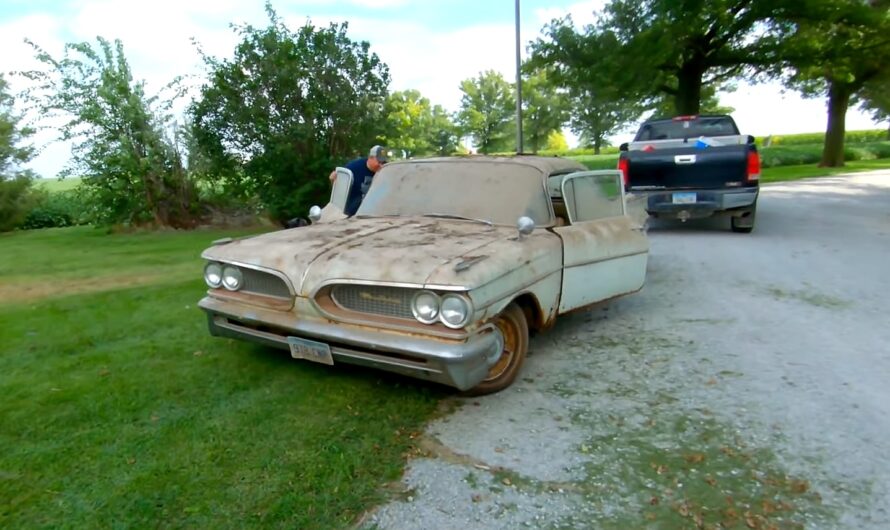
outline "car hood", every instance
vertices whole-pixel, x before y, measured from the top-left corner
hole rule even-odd
[[[518,245],[516,228],[492,226],[470,221],[448,220],[424,218],[383,218],[365,219],[353,218],[347,220],[273,232],[212,247],[202,254],[207,259],[237,262],[281,271],[287,275],[300,295],[309,296],[323,283],[340,280],[403,283],[422,285],[457,285],[471,288],[503,272],[496,264],[515,267],[522,255],[522,246]]]

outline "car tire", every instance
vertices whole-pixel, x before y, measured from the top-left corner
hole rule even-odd
[[[731,230],[736,233],[751,233],[754,228],[756,217],[756,205],[747,217],[731,217]]]
[[[462,393],[467,396],[477,396],[495,393],[507,388],[513,383],[521,369],[528,352],[529,334],[527,320],[524,312],[520,306],[513,302],[495,318],[494,323],[504,338],[504,349],[498,361],[490,368],[488,376],[475,387]]]

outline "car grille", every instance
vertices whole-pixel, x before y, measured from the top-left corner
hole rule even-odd
[[[239,267],[242,273],[244,282],[240,291],[250,293],[281,298],[291,298],[292,296],[288,287],[284,280],[277,276],[257,270]]]
[[[337,305],[345,309],[353,311],[406,319],[414,320],[411,305],[412,296],[418,291],[414,289],[381,286],[363,285],[335,285],[331,292],[331,297]]]

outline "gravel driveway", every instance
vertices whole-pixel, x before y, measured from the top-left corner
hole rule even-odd
[[[808,528],[890,528],[890,286],[890,171],[763,186],[756,229],[752,235],[732,234],[725,219],[686,223],[651,222],[649,274],[643,291],[596,310],[563,318],[554,329],[532,339],[530,356],[518,382],[505,392],[483,398],[457,399],[457,410],[430,424],[393,500],[365,518],[362,527],[386,529],[609,528],[669,527]]]

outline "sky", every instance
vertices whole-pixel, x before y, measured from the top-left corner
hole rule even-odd
[[[190,76],[197,81],[206,73],[192,40],[198,41],[206,53],[218,57],[230,57],[238,40],[230,24],[266,25],[263,0],[7,0],[0,0],[0,73],[37,68],[32,49],[23,42],[26,37],[59,58],[65,42],[95,41],[96,36],[121,40],[135,78],[145,80],[148,94],[153,94],[177,76]],[[497,70],[511,81],[515,79],[515,0],[453,0],[442,2],[423,0],[273,0],[273,8],[292,30],[309,21],[316,25],[348,21],[350,39],[369,41],[371,48],[391,68],[391,90],[417,89],[434,104],[439,104],[451,111],[458,111],[461,95],[459,83],[486,70]],[[778,84],[747,85],[743,81],[735,92],[720,95],[722,104],[735,108],[733,115],[743,134],[761,135],[824,131],[826,119],[825,99],[803,99],[794,91],[785,92]],[[520,28],[523,57],[527,57],[526,45],[541,36],[541,29],[552,20],[570,13],[577,26],[594,21],[594,12],[602,8],[605,0],[521,0]],[[29,165],[42,177],[53,178],[69,159],[70,146],[52,141],[53,131],[42,131],[34,139],[41,152]],[[882,127],[854,108],[847,115],[847,130]],[[21,87],[21,81],[6,75],[14,90]],[[631,134],[619,134],[612,141],[626,141]],[[568,133],[570,145],[577,140]]]

